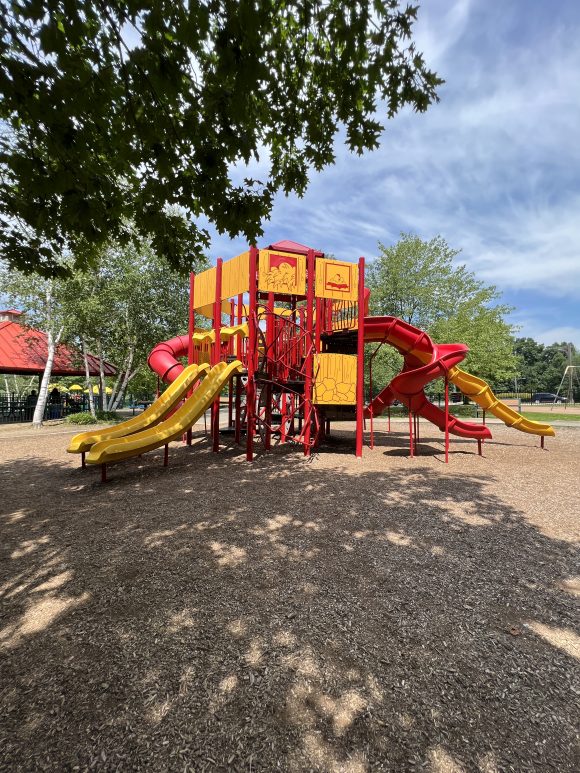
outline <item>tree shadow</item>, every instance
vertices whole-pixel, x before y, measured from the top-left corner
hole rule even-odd
[[[575,631],[574,576],[578,571],[575,545],[544,534],[498,494],[503,484],[474,463],[471,475],[442,471],[428,455],[409,466],[394,457],[383,469],[369,469],[341,456],[339,437],[331,452],[309,462],[293,449],[277,448],[246,465],[242,450],[231,445],[215,456],[201,438],[191,448],[172,446],[169,468],[162,468],[162,451],[113,468],[109,484],[98,484],[98,471],[74,469],[75,460],[13,459],[1,467],[2,507],[0,673],[4,722],[3,764],[7,769],[144,768],[151,770],[218,769],[359,771],[370,770],[574,770],[576,704],[569,683],[578,670],[578,635]]]

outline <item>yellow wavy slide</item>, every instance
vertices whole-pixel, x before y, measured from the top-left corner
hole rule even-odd
[[[125,437],[118,437],[104,440],[93,445],[86,459],[87,464],[101,464],[115,462],[153,450],[182,437],[183,433],[193,426],[218,396],[233,374],[243,369],[242,363],[236,360],[229,364],[222,362],[212,368],[210,372],[194,392],[173,415],[156,425]]]
[[[159,398],[140,414],[111,428],[100,430],[84,432],[76,435],[71,439],[67,453],[82,453],[90,449],[92,445],[105,440],[127,436],[135,433],[157,424],[184,398],[187,392],[197,380],[205,375],[211,367],[206,364],[188,366],[166,390]]]
[[[448,378],[454,384],[468,397],[474,402],[500,419],[508,426],[526,433],[544,436],[555,436],[554,429],[549,424],[528,419],[499,400],[485,381],[462,370],[456,366],[449,371]]]

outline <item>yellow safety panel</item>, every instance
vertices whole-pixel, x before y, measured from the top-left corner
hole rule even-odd
[[[249,252],[247,251],[223,263],[222,270],[222,291],[221,295],[222,299],[227,299],[249,291]]]
[[[329,353],[314,354],[314,381],[313,400],[314,404],[349,405],[355,405],[356,399],[357,359],[356,355],[349,355]]]
[[[306,295],[306,256],[293,254],[272,250],[259,250],[258,289],[263,292],[272,292],[293,295]]]
[[[197,309],[215,303],[216,275],[216,268],[213,267],[195,276],[194,285],[194,308]]]
[[[316,262],[316,282],[315,293],[316,297],[348,301],[356,301],[358,297],[358,264],[328,259],[318,258]]]

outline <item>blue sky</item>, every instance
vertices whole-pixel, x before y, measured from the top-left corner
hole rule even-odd
[[[498,285],[507,302],[517,307],[511,320],[522,327],[519,335],[529,335],[545,343],[571,339],[580,349],[580,76],[580,1],[521,0],[507,3],[484,0],[424,0],[414,36],[429,65],[447,81],[440,91],[441,101],[422,116],[406,111],[387,123],[381,149],[360,158],[338,143],[336,165],[313,176],[305,198],[278,196],[261,244],[289,237],[349,260],[377,256],[377,242],[394,243],[401,231],[411,231],[427,239],[439,233],[454,247],[463,249],[460,259],[484,281]],[[231,257],[246,248],[243,239],[231,241],[213,233],[212,256]]]

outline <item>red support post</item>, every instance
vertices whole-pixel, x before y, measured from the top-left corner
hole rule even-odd
[[[356,396],[356,457],[362,457],[363,441],[364,393],[364,301],[365,261],[363,257],[360,257],[358,263],[358,320],[357,343],[357,373]]]
[[[307,279],[308,283],[307,290],[306,317],[306,330],[305,375],[303,408],[304,420],[304,455],[310,456],[312,400],[313,360],[313,351],[314,347],[313,334],[313,324],[315,297],[315,257],[314,252],[311,248],[307,255]]]
[[[256,296],[257,286],[257,262],[258,250],[253,245],[250,249],[249,266],[249,298],[248,321],[249,334],[248,338],[247,361],[246,412],[246,422],[247,426],[246,435],[246,461],[253,461],[253,442],[255,426],[255,374],[257,346],[257,325],[256,312],[257,300]]]
[[[479,437],[477,441],[478,443],[478,455],[481,456],[482,456],[482,439],[480,438]]]
[[[221,304],[222,272],[223,260],[218,257],[216,268],[216,279],[215,292],[214,315],[213,324],[215,336],[212,355],[212,366],[216,366],[221,361]],[[218,394],[211,407],[211,423],[212,449],[215,453],[219,451],[220,394]]]
[[[445,383],[445,463],[448,463],[449,459],[449,382],[446,374]]]
[[[410,457],[413,458],[414,456],[414,447],[413,424],[413,414],[411,409],[409,406],[409,433],[410,453]]]
[[[274,347],[275,328],[274,307],[274,292],[268,293],[266,323],[266,367],[269,379],[273,378],[273,363],[275,358]],[[266,401],[264,417],[265,422],[264,445],[265,450],[271,450],[272,399],[272,385],[269,383],[264,387],[266,395]]]
[[[195,283],[195,273],[190,271],[189,296],[188,337],[189,335],[188,346],[188,365],[193,364],[194,358],[194,352],[193,337],[195,326],[194,295]],[[191,427],[187,430],[186,437],[187,445],[192,446],[192,429]],[[194,389],[188,390],[188,398],[192,395]]]

